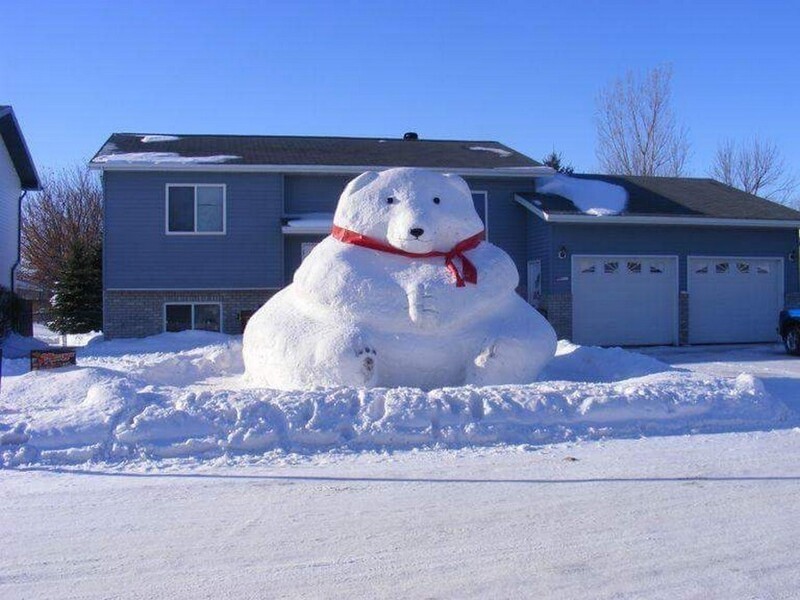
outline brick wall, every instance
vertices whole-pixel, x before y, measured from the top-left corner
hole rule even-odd
[[[572,339],[572,295],[568,293],[552,294],[543,296],[542,303],[543,312],[553,327],[557,335],[558,339]]]
[[[104,294],[104,334],[107,339],[118,338],[143,337],[164,332],[164,303],[196,302],[222,303],[222,332],[232,334],[240,334],[242,330],[239,312],[244,310],[255,311],[278,290],[197,291],[169,291],[165,290],[139,291],[117,291],[107,290]]]

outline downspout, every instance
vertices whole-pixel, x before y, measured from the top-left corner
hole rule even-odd
[[[21,237],[22,215],[22,202],[26,195],[28,190],[23,190],[18,200],[18,225],[17,248],[17,259],[15,263],[11,268],[11,291],[15,293],[15,276],[21,262]]]

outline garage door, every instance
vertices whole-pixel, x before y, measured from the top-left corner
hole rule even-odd
[[[572,267],[573,320],[573,341],[580,344],[603,345],[649,345],[677,343],[678,297],[677,257],[627,256],[573,256]]]
[[[776,331],[778,314],[783,306],[784,265],[782,258],[704,257],[688,257],[689,326],[689,343],[732,343],[773,341],[777,339]]]

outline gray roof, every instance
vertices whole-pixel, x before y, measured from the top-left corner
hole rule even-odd
[[[40,181],[29,151],[11,106],[0,105],[0,136],[10,156],[15,169],[18,175],[23,190],[37,190],[41,189]]]
[[[628,194],[628,204],[619,216],[652,216],[730,219],[787,220],[800,221],[800,212],[780,204],[751,194],[709,178],[650,177],[592,174],[574,174],[576,178],[599,180],[624,187]],[[569,200],[559,195],[536,193],[518,194],[535,204],[548,214],[584,214]]]
[[[128,155],[136,164],[170,163],[169,154],[161,156],[152,153],[174,153],[178,161],[206,164],[243,165],[343,166],[351,167],[372,166],[396,166],[465,169],[498,169],[542,166],[538,162],[496,141],[473,141],[378,138],[228,135],[200,135],[124,133],[114,133],[91,160],[93,164],[125,163],[125,157],[119,155]],[[148,135],[156,141],[144,142]]]

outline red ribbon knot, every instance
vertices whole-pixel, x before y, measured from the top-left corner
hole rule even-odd
[[[447,270],[454,276],[457,287],[464,287],[466,283],[477,284],[477,268],[463,253],[477,247],[484,238],[484,230],[459,242],[449,252],[435,251],[417,254],[405,251],[384,243],[379,240],[333,225],[331,235],[342,242],[402,256],[413,258],[444,257]],[[461,260],[461,271],[460,273],[454,261],[455,257]]]

